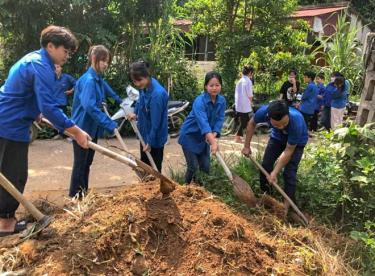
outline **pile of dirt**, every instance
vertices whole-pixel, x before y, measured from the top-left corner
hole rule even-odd
[[[77,205],[72,205],[65,210],[55,211],[55,222],[34,240],[29,240],[18,247],[12,258],[18,257],[11,268],[15,270],[27,271],[27,275],[201,275],[297,275],[304,275],[305,264],[293,255],[292,248],[261,229],[247,218],[235,213],[227,206],[216,199],[202,188],[194,186],[188,187],[178,186],[169,198],[162,198],[158,183],[146,183],[132,186],[120,193],[113,195],[91,194]],[[0,262],[2,257],[0,249]]]

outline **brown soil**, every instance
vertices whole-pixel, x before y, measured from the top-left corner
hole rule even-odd
[[[294,262],[292,248],[284,242],[276,239],[272,232],[276,229],[269,223],[268,233],[262,231],[258,225],[235,213],[226,205],[217,200],[202,188],[195,186],[177,186],[175,191],[166,199],[160,195],[158,182],[133,185],[116,195],[106,195],[92,194],[78,204],[67,206],[68,212],[51,208],[48,211],[55,214],[55,221],[34,240],[30,240],[19,246],[19,260],[11,269],[16,270],[26,269],[28,275],[114,275],[271,275],[305,275],[303,262]],[[310,246],[314,246],[312,241]]]

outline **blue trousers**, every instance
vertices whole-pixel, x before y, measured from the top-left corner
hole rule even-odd
[[[76,141],[73,141],[73,145],[74,159],[70,185],[69,196],[72,197],[76,196],[78,194],[79,197],[82,197],[87,192],[88,188],[88,184],[89,178],[90,168],[94,159],[95,151],[91,149],[85,149],[79,146]],[[95,143],[97,142],[97,138],[94,138],[93,141]]]
[[[320,120],[321,125],[325,127],[327,131],[331,129],[331,107],[326,107],[326,105],[323,109],[321,117],[321,122]]]
[[[187,170],[185,176],[185,183],[190,184],[195,177],[196,173],[198,170],[202,171],[206,173],[209,173],[210,165],[210,147],[207,145],[205,150],[201,153],[198,154],[184,148],[183,147],[183,152],[186,160]]]
[[[285,167],[283,172],[284,184],[284,190],[287,195],[295,202],[296,179],[298,167],[304,151],[304,146],[297,146],[289,162]],[[269,139],[264,155],[262,165],[269,174],[274,169],[274,164],[279,157],[286,148],[286,144],[284,144],[280,141],[272,138]],[[260,172],[260,186],[263,192],[268,193],[272,193],[272,188],[264,175]]]

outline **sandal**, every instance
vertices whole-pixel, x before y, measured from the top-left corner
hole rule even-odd
[[[29,223],[25,220],[19,220],[21,221],[17,221],[14,228],[14,231],[0,231],[0,237],[5,237],[10,235],[17,234],[27,229],[27,223]]]

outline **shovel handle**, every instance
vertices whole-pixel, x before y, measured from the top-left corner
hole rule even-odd
[[[134,131],[139,139],[143,148],[146,145],[143,138],[140,133],[135,121],[131,120],[129,120],[130,123]],[[146,155],[148,158],[150,162],[150,163],[154,170],[158,170],[158,169],[149,151],[145,151]]]
[[[223,168],[226,174],[231,181],[233,180],[233,176],[230,170],[224,160],[222,156],[218,150],[215,155],[217,159]]]
[[[1,173],[0,174],[0,185],[11,195],[21,204],[22,204],[29,213],[38,221],[40,221],[45,218],[45,215],[40,212],[34,205],[23,196],[7,178]]]
[[[116,127],[114,130],[114,133],[117,139],[121,145],[124,151],[128,153],[129,153],[129,151],[123,139],[120,134],[119,130]],[[102,104],[103,108],[104,111],[109,118],[111,117],[108,111],[106,103],[103,102]]]
[[[137,163],[131,159],[108,149],[97,144],[93,142],[89,141],[88,143],[88,147],[93,150],[97,151],[104,155],[109,157],[112,159],[116,160],[129,166],[132,168],[136,168],[137,167]]]
[[[275,187],[278,192],[285,198],[292,207],[297,214],[301,217],[306,225],[308,225],[309,222],[305,216],[299,209],[286,193],[285,193],[277,183],[273,182],[270,183],[270,184]],[[269,174],[261,165],[252,155],[248,155],[251,160],[260,171],[268,178],[269,176]]]

